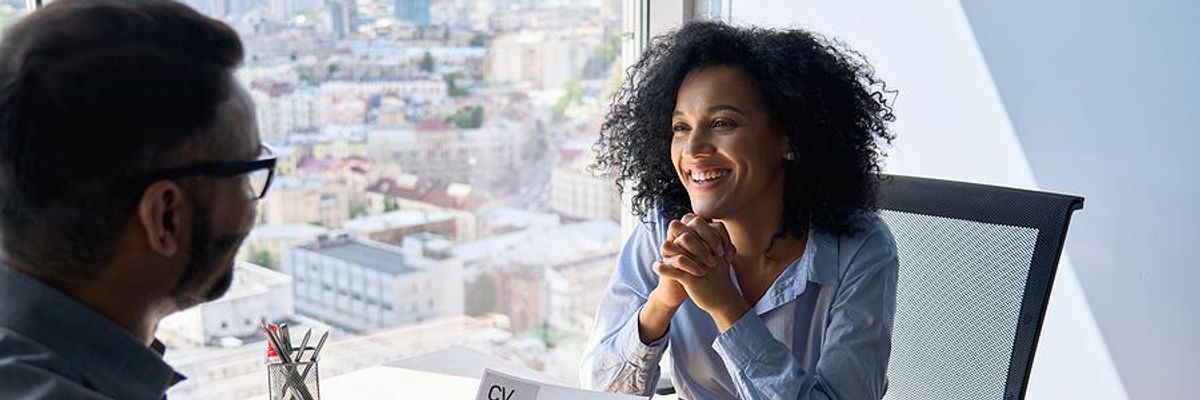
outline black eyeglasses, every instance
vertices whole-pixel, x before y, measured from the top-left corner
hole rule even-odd
[[[273,180],[277,158],[272,149],[265,144],[261,146],[260,154],[256,160],[246,161],[212,162],[171,168],[135,178],[132,182],[140,185],[144,185],[163,180],[169,180],[192,176],[232,177],[244,174],[248,176],[248,194],[257,200],[265,196]]]

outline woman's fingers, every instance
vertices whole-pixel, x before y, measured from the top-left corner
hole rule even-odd
[[[666,241],[674,241],[677,237],[686,232],[692,232],[691,228],[689,228],[686,224],[679,220],[671,220],[668,226]]]
[[[707,266],[715,266],[719,258],[708,243],[698,235],[690,232],[683,234],[675,239],[674,243],[680,247],[695,260],[703,262]]]
[[[721,232],[717,230],[712,226],[712,222],[706,219],[697,217],[691,219],[686,225],[696,234],[701,237],[716,258],[723,259],[725,258],[729,250],[726,246],[726,240],[722,237]]]
[[[723,222],[714,221],[709,224],[718,234],[725,248],[725,260],[732,263],[734,255],[736,255],[736,249],[731,240],[728,230]]]
[[[668,263],[660,262],[655,262],[654,267],[655,273],[663,278],[672,279],[682,282],[686,280],[694,279],[694,276],[687,272]]]
[[[698,217],[696,214],[692,213],[688,213],[684,215],[679,219],[687,226],[690,222]]]
[[[682,254],[691,255],[695,260],[702,261],[708,266],[718,266],[719,261],[732,262],[736,250],[731,241],[728,231],[722,222],[714,221],[689,213],[677,220],[672,220],[669,225],[667,239],[659,250],[664,258]]]
[[[673,241],[664,241],[660,247],[660,252],[662,257],[664,258],[686,253],[685,249]]]
[[[688,255],[698,260],[702,260],[711,265],[715,263],[706,245],[693,234],[689,233],[685,233],[679,238],[677,238],[673,241],[664,241],[660,247],[660,253],[662,258],[666,258],[681,255]]]
[[[695,277],[702,277],[708,274],[707,268],[688,255],[677,255],[670,257],[664,258],[662,262],[669,266]]]

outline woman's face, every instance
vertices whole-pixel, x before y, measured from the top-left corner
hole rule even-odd
[[[739,212],[758,210],[782,198],[786,142],[783,135],[773,131],[770,118],[754,85],[741,71],[728,67],[710,67],[691,71],[680,85],[672,120],[671,158],[679,178],[688,192],[693,210],[697,215],[717,219],[728,218]]]

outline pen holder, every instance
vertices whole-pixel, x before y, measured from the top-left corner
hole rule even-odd
[[[269,400],[320,400],[319,369],[316,360],[307,362],[279,363],[271,363],[267,365],[268,372]]]

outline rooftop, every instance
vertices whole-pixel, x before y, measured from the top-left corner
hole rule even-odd
[[[544,265],[548,266],[590,258],[603,254],[614,254],[619,250],[621,242],[619,224],[608,220],[594,220],[565,225],[537,227],[460,244],[455,249],[455,255],[467,262],[484,259],[497,263],[511,263],[529,265]]]
[[[399,248],[363,239],[343,235],[335,238],[324,238],[315,243],[299,246],[302,249],[323,255],[390,275],[399,275],[415,272],[420,269],[409,266]]]
[[[373,232],[418,226],[435,222],[447,221],[455,218],[448,212],[433,212],[414,210],[397,210],[381,214],[365,216],[345,221],[343,225],[343,229],[354,232]]]
[[[474,212],[483,209],[488,203],[486,199],[473,191],[469,185],[458,183],[448,183],[430,179],[415,178],[411,175],[398,175],[400,176],[383,178],[368,186],[367,191],[404,199],[417,201],[448,209]]]
[[[248,262],[236,262],[233,277],[233,281],[225,296],[215,301],[216,303],[269,292],[271,286],[290,283],[293,279],[289,275]]]
[[[482,214],[482,219],[490,226],[494,229],[501,228],[523,229],[533,227],[548,227],[560,225],[561,219],[558,214],[539,212],[510,207],[497,207]]]
[[[248,240],[261,239],[296,239],[309,240],[327,232],[326,228],[314,225],[304,224],[270,224],[256,226],[248,236]]]

